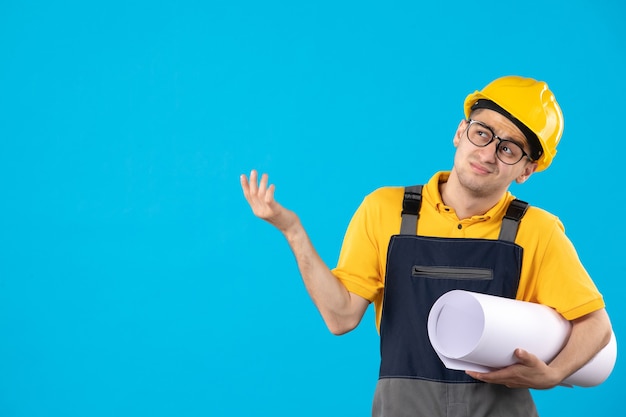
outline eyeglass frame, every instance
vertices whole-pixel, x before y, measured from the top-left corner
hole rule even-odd
[[[499,140],[496,147],[495,154],[496,158],[506,165],[515,165],[521,161],[525,156],[531,162],[535,162],[526,152],[521,145],[510,139],[504,139],[495,134],[495,133],[491,127],[480,121],[472,119],[467,119],[468,124],[465,130],[466,136],[469,142],[474,146],[482,148],[486,147],[490,144],[496,139]],[[519,147],[522,152],[520,159],[513,163],[506,162],[501,159],[498,154],[498,150],[502,142],[509,142]],[[488,130],[492,134],[492,138],[484,145],[478,145],[471,140],[469,136],[469,130],[472,124],[477,124]]]

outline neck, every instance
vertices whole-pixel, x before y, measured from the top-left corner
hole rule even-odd
[[[502,197],[502,193],[482,193],[479,191],[475,191],[463,186],[458,180],[453,170],[447,182],[438,184],[442,200],[445,205],[454,209],[459,219],[465,219],[474,216],[484,215],[488,210],[495,206]]]

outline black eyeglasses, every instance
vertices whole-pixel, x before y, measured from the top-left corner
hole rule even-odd
[[[491,128],[481,122],[475,120],[469,119],[469,123],[466,132],[468,140],[474,145],[478,147],[486,147],[493,141],[497,139],[498,141],[495,154],[497,158],[505,164],[509,165],[513,165],[517,163],[525,157],[532,161],[532,160],[520,145],[510,140],[500,138],[495,134]]]

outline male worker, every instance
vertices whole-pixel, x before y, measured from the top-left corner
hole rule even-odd
[[[511,182],[523,183],[534,173],[545,169],[552,163],[563,128],[562,112],[546,83],[516,76],[507,76],[494,80],[483,89],[467,96],[464,105],[465,117],[459,124],[452,140],[456,149],[452,171],[436,173],[424,187],[384,187],[368,195],[354,215],[347,229],[337,267],[331,271],[318,256],[296,214],[277,203],[274,198],[274,185],[268,186],[268,177],[252,171],[249,179],[242,175],[241,182],[244,194],[255,215],[271,223],[283,233],[295,255],[304,283],[330,331],[338,335],[355,329],[369,304],[374,302],[381,343],[381,367],[373,405],[373,416],[479,417],[484,416],[537,416],[528,388],[542,389],[554,387],[585,364],[610,341],[611,327],[602,297],[584,268],[558,217],[514,198],[508,190]],[[486,373],[454,371],[445,368],[430,345],[427,335],[427,319],[430,308],[439,296],[453,289],[468,290],[543,304],[552,307],[572,323],[571,335],[561,352],[548,364],[528,352],[518,348],[514,353],[517,363],[506,368]],[[489,271],[486,277],[476,271]]]

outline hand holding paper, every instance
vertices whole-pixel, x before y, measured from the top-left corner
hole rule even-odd
[[[520,348],[535,355],[542,361],[548,363],[559,353],[567,340],[572,325],[554,310],[542,305],[465,291],[455,290],[445,294],[436,301],[430,312],[428,323],[428,331],[431,344],[446,367],[450,369],[488,372],[521,362],[514,354],[515,349]],[[576,385],[586,387],[598,385],[608,377],[615,365],[617,350],[614,333],[609,344],[581,369],[562,382],[566,385]]]
[[[551,388],[561,383],[562,378],[550,366],[533,354],[520,348],[514,350],[515,363],[504,368],[495,370],[487,373],[481,373],[473,371],[466,371],[467,374],[478,380],[489,383],[502,384],[510,388],[525,388],[546,389]]]

